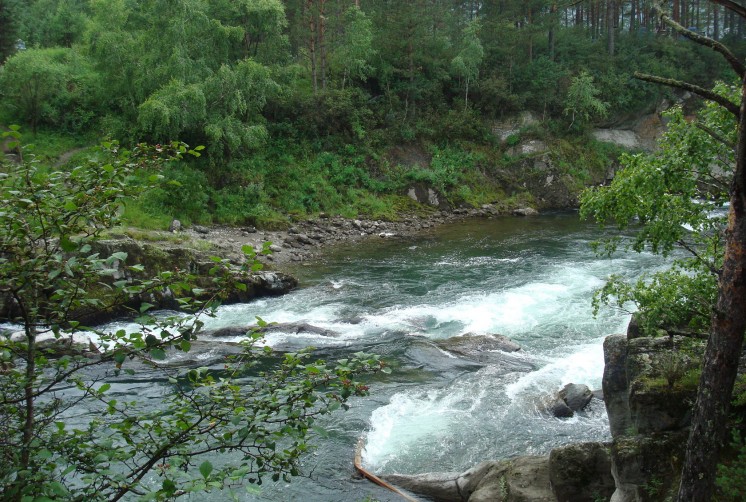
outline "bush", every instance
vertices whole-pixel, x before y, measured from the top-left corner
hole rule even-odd
[[[79,131],[91,126],[95,122],[99,111],[97,106],[100,96],[100,78],[88,60],[73,49],[59,48],[50,49],[28,49],[11,56],[0,69],[0,96],[5,113],[11,120],[30,125],[34,133],[41,126],[49,126],[70,131]]]

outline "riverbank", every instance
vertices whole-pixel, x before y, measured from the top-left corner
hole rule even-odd
[[[259,254],[258,258],[267,269],[281,271],[304,262],[321,258],[328,248],[373,239],[391,239],[411,236],[444,224],[472,218],[483,218],[488,219],[512,214],[518,217],[538,215],[537,211],[531,208],[518,208],[510,210],[491,204],[486,204],[479,208],[466,209],[462,208],[451,211],[432,211],[420,214],[403,215],[399,221],[359,219],[349,219],[338,216],[330,217],[322,213],[316,218],[298,221],[285,230],[258,230],[254,227],[202,226],[196,225],[184,228],[177,224],[172,225],[172,231],[143,231],[136,229],[119,228],[111,232],[111,238],[127,237],[168,249],[182,247],[192,249],[202,254],[219,256],[239,265],[245,259],[242,247],[249,245]]]

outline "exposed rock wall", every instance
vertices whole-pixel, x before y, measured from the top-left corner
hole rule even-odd
[[[604,396],[613,439],[611,447],[611,469],[615,482],[615,489],[611,502],[653,502],[663,500],[672,495],[677,488],[693,403],[696,396],[696,386],[672,377],[670,383],[665,379],[667,363],[671,357],[687,358],[675,348],[684,344],[684,339],[678,336],[653,338],[639,336],[633,321],[627,335],[612,335],[604,341],[605,369],[603,379]],[[689,351],[698,351],[697,342],[688,340]]]

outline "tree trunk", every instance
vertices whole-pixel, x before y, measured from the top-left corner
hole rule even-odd
[[[713,37],[715,40],[719,40],[720,36],[719,12],[719,5],[715,4],[713,6]]]
[[[615,28],[614,26],[616,17],[615,15],[616,11],[615,0],[610,0],[607,6],[606,14],[607,32],[607,51],[609,56],[613,58],[615,51]]]
[[[309,17],[309,55],[311,70],[313,93],[316,94],[318,90],[318,83],[316,63],[316,20],[314,10],[314,4],[313,0],[307,0],[307,14]]]
[[[322,90],[326,90],[327,84],[327,56],[326,39],[325,35],[326,29],[325,4],[326,0],[319,0],[319,37],[320,55],[321,77],[321,86]]]
[[[746,80],[743,80],[738,134],[736,167],[730,193],[730,202],[724,262],[718,285],[718,299],[705,354],[700,381],[677,501],[682,502],[705,502],[711,500],[714,493],[716,471],[720,450],[726,440],[728,414],[746,327],[746,223]]]
[[[557,23],[557,6],[556,2],[553,2],[550,7],[550,16],[548,36],[548,42],[549,56],[550,60],[555,61],[555,30]]]

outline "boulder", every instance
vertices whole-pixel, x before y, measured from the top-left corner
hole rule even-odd
[[[529,207],[526,207],[522,208],[518,208],[513,210],[512,214],[518,216],[535,216],[539,214],[539,213],[536,209]]]
[[[558,394],[559,398],[563,400],[570,409],[574,411],[580,411],[584,409],[592,399],[593,395],[591,390],[586,385],[582,385],[570,383],[566,385]]]
[[[555,500],[551,490],[549,478],[549,456],[522,456],[509,460],[489,461],[481,463],[463,473],[430,473],[414,475],[388,475],[383,478],[395,485],[425,496],[436,502],[548,502]]]
[[[474,479],[464,485],[463,492],[468,494],[467,502],[554,502],[555,498],[551,490],[549,475],[549,461],[548,456],[523,456],[507,461],[497,462],[493,467],[486,471],[483,477],[479,480]]]
[[[546,412],[557,418],[569,418],[574,416],[574,411],[568,406],[566,402],[556,395],[555,397],[549,399],[543,406]]]
[[[575,412],[583,410],[593,398],[593,393],[586,385],[570,384],[565,385],[559,392],[552,396],[545,397],[539,405],[539,408],[545,412],[557,418],[568,418],[574,416]]]
[[[461,496],[457,481],[460,476],[458,472],[450,472],[446,473],[427,473],[415,475],[404,475],[394,474],[383,476],[387,481],[396,486],[417,494],[426,496],[431,500],[435,502],[459,502],[466,501]]]
[[[609,500],[615,489],[614,479],[611,474],[611,468],[610,445],[596,442],[572,444],[553,449],[550,453],[549,460],[549,474],[552,490],[558,502],[595,502],[599,500]]]
[[[485,359],[489,351],[516,352],[521,350],[521,346],[505,336],[497,334],[478,335],[471,333],[436,341],[436,344],[444,350],[459,355],[479,360]]]
[[[673,432],[658,433],[615,438],[611,448],[612,470],[616,488],[611,500],[615,502],[657,502],[663,500],[670,500],[678,487],[682,462],[684,458],[685,447],[689,430],[680,430]]]

